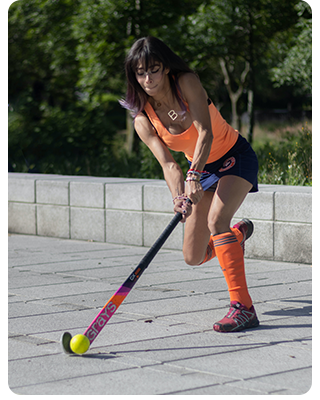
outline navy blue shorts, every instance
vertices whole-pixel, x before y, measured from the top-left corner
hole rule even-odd
[[[214,191],[217,183],[221,177],[228,175],[233,175],[238,176],[250,182],[253,186],[250,192],[258,192],[258,182],[257,178],[258,170],[258,159],[250,144],[239,133],[239,138],[233,147],[222,157],[217,161],[205,165],[204,171],[208,173],[203,173],[200,181],[204,191]],[[190,161],[188,165],[192,165]]]

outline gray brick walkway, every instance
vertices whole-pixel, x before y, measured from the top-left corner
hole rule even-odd
[[[307,393],[311,385],[311,266],[270,261],[246,260],[247,279],[261,325],[258,329],[232,334],[219,334],[212,331],[212,324],[224,316],[228,308],[228,295],[222,274],[216,259],[200,267],[186,266],[180,251],[161,250],[124,302],[84,356],[67,356],[61,350],[59,340],[62,332],[83,333],[105,303],[124,281],[146,252],[147,248],[22,235],[9,235],[9,386],[14,393],[29,395],[161,395],[169,394],[184,395],[264,395],[268,394],[295,395]]]

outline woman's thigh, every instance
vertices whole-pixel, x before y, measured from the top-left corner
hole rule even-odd
[[[208,214],[208,228],[213,235],[223,233],[229,231],[231,220],[238,209],[240,207],[246,196],[252,187],[252,184],[246,180],[240,177],[231,175],[228,175],[221,178],[218,183]]]

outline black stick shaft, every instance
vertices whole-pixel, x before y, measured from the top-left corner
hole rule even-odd
[[[137,281],[153,259],[176,226],[182,218],[182,214],[177,213],[159,237],[143,258],[139,264],[117,291],[105,305],[83,334],[88,337],[90,344],[94,341],[100,332],[110,319],[132,289]]]

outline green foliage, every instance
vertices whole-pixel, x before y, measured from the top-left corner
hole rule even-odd
[[[285,136],[280,142],[276,143],[268,142],[258,147],[253,146],[256,152],[259,162],[259,172],[258,179],[259,183],[270,184],[312,186],[312,133],[307,124],[296,134],[287,132]]]
[[[271,77],[276,87],[287,85],[295,86],[295,92],[302,93],[311,94],[312,80],[312,22],[310,18],[311,10],[306,2],[300,2],[296,8],[300,17],[295,27],[295,29],[298,33],[288,42],[284,49],[279,49],[280,56],[282,56],[282,60],[271,71]]]
[[[40,118],[36,121],[24,121],[22,115],[13,111],[9,115],[9,159],[15,170],[25,172],[29,171],[73,175],[100,175],[109,171],[103,165],[112,163],[112,145],[117,128],[117,116],[121,118],[123,111],[116,102],[104,103],[104,107],[95,106],[89,109],[77,104],[69,106],[66,110],[62,110],[58,107],[44,107]],[[38,139],[41,133],[41,140]]]
[[[91,94],[107,90],[124,93],[125,87],[124,70],[123,66],[126,53],[137,38],[151,34],[158,35],[169,27],[169,32],[183,15],[187,15],[193,11],[199,0],[175,0],[174,7],[171,0],[79,0],[79,7],[74,15],[72,24],[73,36],[77,41],[76,51],[80,66],[79,86]]]
[[[138,175],[142,178],[151,179],[164,179],[162,169],[160,165],[154,156],[145,144],[141,142],[140,148],[141,162],[141,167]],[[176,161],[182,170],[185,176],[188,169],[189,169],[189,165],[183,153],[170,151],[173,157]]]
[[[138,1],[134,0],[26,0],[13,3],[9,10],[9,163],[14,171],[24,171],[50,173],[70,174],[135,176],[140,170],[140,153],[129,155],[119,147],[125,145],[117,133],[125,128],[125,111],[119,106],[118,101],[124,94],[126,84],[123,65],[126,52],[138,36],[151,33],[157,34],[157,28],[164,30],[164,24],[174,25],[180,17],[194,11],[198,1],[190,0],[177,0],[174,8],[169,0]]]
[[[8,157],[12,170],[19,172],[36,172],[76,175],[115,176],[153,178],[163,178],[161,168],[147,147],[135,140],[133,154],[128,154],[125,149],[125,136],[120,134],[126,127],[125,111],[118,105],[118,99],[124,96],[126,85],[123,66],[125,56],[132,43],[139,37],[151,34],[161,38],[197,70],[206,89],[218,107],[225,105],[227,116],[229,101],[218,61],[220,56],[228,57],[229,66],[233,76],[233,84],[237,83],[245,61],[253,51],[256,72],[259,71],[258,87],[264,99],[275,98],[269,79],[271,69],[277,67],[274,71],[278,85],[287,82],[294,85],[296,91],[304,90],[303,71],[309,75],[309,57],[302,51],[310,48],[311,16],[303,11],[303,2],[296,0],[256,0],[175,0],[100,0],[19,0],[10,5],[8,22],[9,42],[9,142]],[[188,165],[182,153],[172,153],[185,173]],[[239,110],[246,111],[246,98],[241,98]],[[300,71],[292,73],[289,66],[301,65]],[[293,148],[291,152],[293,166],[297,156]],[[292,97],[293,89],[287,89],[287,97]],[[247,43],[253,38],[251,49]]]

